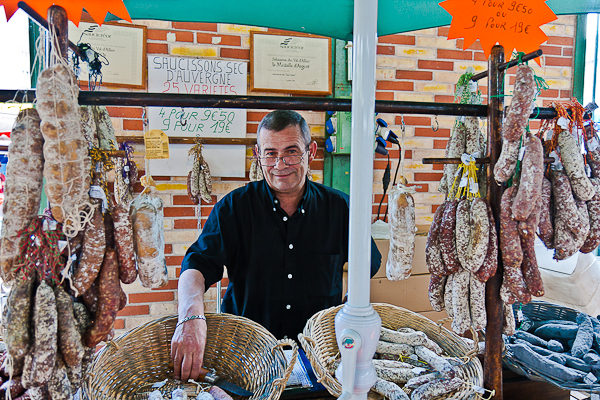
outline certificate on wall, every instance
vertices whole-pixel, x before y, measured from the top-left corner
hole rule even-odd
[[[331,39],[322,37],[297,34],[284,35],[261,32],[251,32],[250,45],[251,78],[250,83],[251,91],[289,93],[319,95],[332,95],[331,74]]]
[[[75,44],[86,43],[96,52],[100,55],[99,59],[103,64],[101,69],[103,86],[142,89],[146,89],[146,73],[147,69],[146,56],[147,29],[145,26],[137,25],[110,23],[104,23],[100,26],[94,23],[80,22],[79,28],[69,21],[69,40]],[[88,81],[88,64],[80,61],[81,74],[80,79],[83,83]]]

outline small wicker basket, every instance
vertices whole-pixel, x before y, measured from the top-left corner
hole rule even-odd
[[[312,316],[308,321],[302,334],[299,334],[299,340],[311,364],[319,382],[323,384],[333,396],[339,397],[343,391],[340,383],[327,368],[339,353],[335,333],[334,318],[343,305],[339,305],[322,311]],[[437,343],[448,356],[460,358],[466,356],[472,350],[467,347],[466,343],[453,333],[423,316],[406,309],[383,303],[374,303],[373,307],[382,319],[382,326],[392,329],[407,327],[424,332],[431,339]],[[481,364],[477,357],[473,357],[459,368],[460,376],[467,384],[462,388],[439,398],[466,399],[474,393],[470,385],[483,386],[483,373]]]
[[[563,389],[584,392],[600,393],[600,384],[590,384],[568,381],[562,381],[545,375],[529,365],[515,358],[511,351],[506,349],[503,355],[503,360],[504,364],[507,368],[520,375],[525,376],[531,380],[548,382]],[[513,305],[517,327],[519,326],[519,319],[518,315],[519,309],[523,314],[523,316],[533,321],[556,320],[576,321],[576,317],[580,312],[573,309],[539,300],[534,300],[526,304],[524,304],[518,307]]]
[[[250,399],[262,400],[279,398],[292,371],[298,348],[294,340],[285,340],[277,341],[273,335],[260,325],[246,318],[227,314],[206,314],[208,331],[203,364],[206,368],[213,368],[220,377],[255,393]],[[158,319],[133,329],[110,342],[96,354],[83,388],[85,397],[92,400],[148,399],[148,394],[140,395],[140,389],[167,379],[173,382],[173,368],[170,358],[170,346],[178,316],[174,315]],[[293,361],[288,364],[283,350],[283,346],[291,346]],[[243,398],[239,396],[231,396],[235,398]]]

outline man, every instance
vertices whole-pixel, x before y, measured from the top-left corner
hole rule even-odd
[[[258,126],[256,153],[259,158],[264,177],[262,181],[252,182],[231,192],[215,205],[198,239],[189,249],[182,263],[182,270],[178,285],[179,321],[173,337],[171,353],[174,364],[174,377],[185,381],[198,376],[203,357],[207,330],[204,315],[203,296],[206,289],[221,279],[227,265],[229,284],[223,300],[222,311],[250,318],[264,326],[277,338],[287,337],[296,338],[310,317],[318,311],[340,304],[342,300],[342,268],[348,257],[348,237],[349,219],[348,196],[341,192],[307,180],[308,165],[315,157],[317,146],[311,139],[307,122],[296,112],[279,110],[266,115]],[[372,240],[372,254],[371,277],[378,271],[382,257]]]

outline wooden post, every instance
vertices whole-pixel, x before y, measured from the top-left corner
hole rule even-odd
[[[499,71],[498,66],[504,62],[504,50],[502,46],[497,45],[493,47],[489,60],[488,71],[488,151],[490,162],[487,169],[487,180],[488,184],[487,199],[493,211],[498,233],[499,227],[500,206],[503,187],[495,184],[493,173],[493,168],[500,156],[502,143],[501,130],[502,115],[504,103],[503,99],[504,91],[503,83],[504,79],[504,72]],[[503,400],[502,373],[502,352],[503,342],[502,338],[503,316],[503,306],[500,296],[500,287],[502,282],[503,270],[501,253],[499,248],[498,255],[498,268],[496,274],[487,281],[486,290],[486,304],[487,316],[486,339],[484,369],[484,388],[495,391],[494,399]]]
[[[66,60],[68,56],[68,18],[65,9],[59,6],[53,5],[48,10],[48,21],[50,28],[50,32],[56,32],[56,39],[51,41],[51,46],[56,46],[56,55]]]

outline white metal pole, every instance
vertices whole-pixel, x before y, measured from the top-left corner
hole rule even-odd
[[[370,261],[373,170],[373,148],[374,138],[373,133],[375,104],[377,28],[377,0],[354,0],[353,67],[352,98],[352,123],[350,175],[349,259],[348,286],[349,287],[348,304],[353,307],[367,307],[370,303]]]

